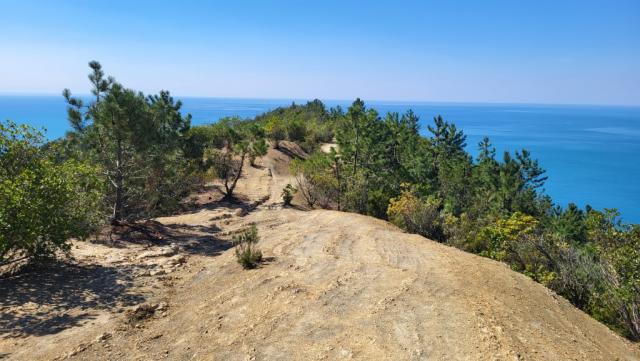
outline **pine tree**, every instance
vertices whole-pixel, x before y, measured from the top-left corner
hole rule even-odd
[[[144,181],[152,175],[151,179],[162,182],[166,167],[180,163],[174,156],[174,151],[179,151],[183,144],[182,136],[190,127],[190,116],[184,117],[180,114],[181,102],[175,102],[168,92],[164,91],[158,95],[145,98],[144,94],[126,88],[111,77],[106,77],[99,62],[93,61],[89,63],[91,70],[89,77],[94,98],[87,106],[82,99],[72,97],[68,88],[62,92],[68,103],[68,113],[71,124],[91,152],[96,162],[102,166],[109,187],[108,198],[112,199],[112,224],[116,224],[126,219],[156,208],[147,201],[149,188],[145,189]]]

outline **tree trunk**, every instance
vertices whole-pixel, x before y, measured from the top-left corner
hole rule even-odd
[[[353,165],[353,174],[355,177],[355,175],[357,171],[357,164],[359,153],[359,128],[356,124],[355,135],[355,151]]]
[[[122,221],[124,217],[124,212],[123,207],[124,203],[123,176],[122,164],[123,162],[123,155],[122,144],[121,139],[117,139],[117,150],[116,148],[117,155],[115,177],[114,184],[116,192],[116,197],[115,202],[113,207],[112,222],[111,220],[112,225],[116,225]]]
[[[247,152],[242,151],[241,158],[240,160],[238,169],[234,177],[230,186],[228,184],[228,180],[225,180],[225,185],[226,193],[224,198],[228,200],[233,198],[233,192],[242,173],[244,162]]]

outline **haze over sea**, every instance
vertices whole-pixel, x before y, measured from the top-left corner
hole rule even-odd
[[[447,120],[456,124],[467,136],[467,149],[475,155],[478,141],[485,136],[489,136],[497,150],[498,158],[502,159],[502,152],[506,150],[514,151],[526,148],[539,160],[549,177],[544,189],[558,205],[566,206],[570,201],[582,206],[588,204],[596,208],[618,208],[625,222],[640,223],[640,185],[640,107],[563,105],[479,104],[370,101],[365,100],[368,107],[373,107],[383,115],[389,111],[402,112],[411,109],[421,117],[421,133],[427,133],[426,125],[431,123],[433,116],[440,114]],[[70,129],[66,116],[66,106],[61,96],[7,96],[0,96],[0,120],[8,119],[46,129],[48,138],[53,139],[61,136]],[[291,104],[292,99],[242,99],[181,97],[184,112],[193,114],[193,124],[211,123],[225,116],[237,115],[244,118],[254,116],[274,108]],[[328,107],[339,105],[346,109],[351,101],[324,101]],[[298,99],[296,103],[307,101]]]

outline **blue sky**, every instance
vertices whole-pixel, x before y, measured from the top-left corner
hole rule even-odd
[[[485,1],[266,1],[53,1],[1,0],[0,8],[0,93],[58,93],[66,86],[79,93],[88,92],[86,63],[93,58],[101,61],[106,71],[128,86],[148,92],[169,89],[175,94],[186,96],[347,99],[479,102],[614,104],[640,105],[640,0],[572,1],[523,0]]]

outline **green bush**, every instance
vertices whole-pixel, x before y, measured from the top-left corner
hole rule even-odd
[[[294,195],[297,191],[297,189],[290,184],[287,184],[284,189],[283,187],[282,195],[283,201],[285,206],[290,206],[293,199]]]
[[[322,153],[314,153],[307,160],[294,159],[290,165],[290,170],[296,179],[297,185],[297,189],[301,194],[310,208],[318,204],[323,208],[327,208],[339,198],[339,184],[334,172],[330,155]]]
[[[274,117],[268,120],[264,126],[265,133],[270,140],[274,141],[276,146],[280,140],[284,140],[287,135],[287,131],[286,131],[284,122],[280,118]]]
[[[457,217],[449,213],[445,213],[443,220],[443,233],[446,243],[469,252],[478,253],[482,251],[475,240],[474,235],[477,229],[481,227],[475,220],[471,219],[467,213],[464,213]]]
[[[0,265],[11,264],[18,260],[40,260],[53,257],[58,250],[65,251],[69,249],[69,238],[85,238],[96,230],[102,220],[103,213],[101,184],[97,176],[99,170],[85,163],[73,160],[56,161],[56,146],[43,148],[43,136],[32,128],[25,126],[19,126],[12,122],[0,123]]]
[[[598,289],[603,289],[606,281],[602,266],[600,262],[595,256],[592,251],[587,248],[574,248],[564,243],[559,249],[556,261],[556,267],[557,276],[551,283],[549,287],[566,298],[572,303],[581,309],[585,309],[591,306],[594,300],[594,295],[598,294]]]
[[[304,122],[298,119],[290,119],[286,124],[286,130],[287,138],[291,141],[297,142],[301,142],[305,140],[305,136],[307,133],[307,128]]]
[[[262,261],[262,253],[256,246],[259,239],[257,228],[254,224],[252,226],[233,238],[233,241],[236,246],[235,253],[237,259],[244,269],[251,269],[256,268],[258,264]]]
[[[516,211],[508,217],[501,218],[491,224],[480,229],[476,237],[478,244],[481,249],[480,255],[504,262],[510,265],[512,269],[524,273],[540,283],[547,285],[554,281],[557,275],[552,269],[553,260],[552,251],[556,246],[549,238],[539,233],[539,222],[533,217]]]
[[[419,234],[437,240],[441,238],[442,232],[442,222],[439,209],[441,204],[440,201],[434,198],[430,198],[423,200],[416,196],[414,192],[406,190],[397,198],[392,198],[387,209],[387,214],[391,222],[409,232]]]
[[[256,139],[252,139],[249,144],[248,154],[251,166],[255,166],[255,162],[256,158],[266,155],[268,151],[268,145],[263,137]]]
[[[632,340],[640,342],[640,225],[624,225],[619,220],[619,213],[614,209],[605,209],[605,212],[589,211],[586,221],[588,234],[599,257],[603,282],[602,286],[590,301],[589,310],[594,317],[608,324]]]

